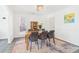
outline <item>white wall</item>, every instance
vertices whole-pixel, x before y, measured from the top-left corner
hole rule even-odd
[[[0,5],[0,39],[8,39],[8,43],[12,43],[11,42],[13,39],[13,29],[12,26],[13,28],[12,23],[13,18],[12,20],[12,15],[9,9],[8,10],[8,6],[2,5]],[[6,17],[6,19],[2,19],[2,17]]]
[[[33,15],[25,13],[14,13],[14,37],[24,37],[25,33],[26,32],[20,32],[20,27],[19,29],[20,25],[20,21],[21,17],[25,17],[26,21],[26,30],[27,32],[30,27],[30,21],[37,21],[43,25],[43,28],[47,29],[45,30],[50,30],[54,29],[54,20],[53,15],[44,15],[40,16],[37,14],[38,15]],[[52,26],[52,24],[53,24],[53,25]]]
[[[74,44],[79,46],[79,7],[77,6],[70,6],[66,9],[62,10],[61,11],[56,13],[55,16],[55,33],[56,37],[57,37],[65,41],[70,42]],[[75,12],[76,16],[75,19],[75,23],[64,23],[64,15],[70,12]]]
[[[14,38],[13,31],[13,21],[14,21],[13,17],[13,13],[8,7],[7,5],[8,15],[8,43],[11,43],[12,42]]]
[[[14,16],[12,17],[14,17],[13,26],[14,35],[15,39],[17,37],[24,37],[25,33],[26,32],[20,32],[20,17],[21,19],[20,15],[19,15],[15,13],[14,12]]]

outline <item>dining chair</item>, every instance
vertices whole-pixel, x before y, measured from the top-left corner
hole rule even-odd
[[[45,40],[46,41],[48,37],[47,38],[48,31],[43,31],[43,32],[39,34],[39,40],[41,40],[41,47],[42,49],[42,44],[45,42],[45,44],[46,44]]]
[[[32,32],[29,38],[30,46],[30,52],[32,48],[32,42],[35,42],[37,45],[39,50],[38,39],[38,32]]]
[[[50,39],[54,38],[53,39],[53,43],[55,44],[55,36],[54,32],[56,32],[54,30],[50,30],[48,33],[48,38],[50,43]]]

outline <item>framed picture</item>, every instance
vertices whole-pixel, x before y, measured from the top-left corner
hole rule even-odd
[[[23,17],[21,17],[20,22],[20,32],[25,31],[26,31],[26,27],[25,20],[27,20]]]
[[[65,15],[64,16],[64,23],[74,23],[75,19],[75,13],[71,12],[73,13],[69,13]]]

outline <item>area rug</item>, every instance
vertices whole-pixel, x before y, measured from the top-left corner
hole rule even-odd
[[[32,45],[32,51],[28,50],[26,50],[25,43],[25,42],[24,38],[19,39],[21,40],[16,41],[12,50],[12,53],[72,53],[77,50],[79,49],[79,47],[70,43],[66,42],[61,40],[55,39],[56,44],[53,44],[53,39],[51,39],[51,41],[50,44],[51,42],[50,46],[45,45],[44,44],[42,48],[39,48],[39,51],[37,46],[34,42]]]

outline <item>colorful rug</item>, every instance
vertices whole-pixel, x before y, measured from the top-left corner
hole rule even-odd
[[[73,53],[75,51],[79,49],[79,47],[70,43],[66,42],[61,40],[55,39],[56,43],[54,46],[53,41],[53,39],[51,39],[51,45],[49,46],[43,45],[43,47],[41,48],[39,48],[39,51],[37,46],[34,42],[32,45],[32,51],[30,52],[30,50],[26,50],[25,43],[25,42],[24,38],[21,39],[15,42],[14,46],[12,50],[12,53]]]

